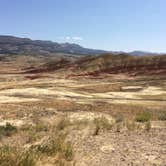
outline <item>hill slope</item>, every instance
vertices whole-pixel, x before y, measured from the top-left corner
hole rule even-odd
[[[78,73],[91,75],[104,73],[115,74],[119,73],[138,74],[158,74],[156,73],[165,74],[166,72],[166,55],[156,56],[132,56],[128,54],[120,54],[116,55],[110,54],[105,54],[95,57],[89,57],[83,58],[77,61],[76,67],[77,69],[76,70]]]
[[[128,54],[120,54],[116,55],[112,54],[101,54],[103,55],[95,56],[89,56],[83,57],[73,61],[64,59],[63,58],[58,61],[49,61],[38,68],[31,70],[25,71],[28,73],[52,72],[55,72],[61,70],[72,73],[71,76],[95,76],[103,74],[121,74],[138,75],[163,74],[161,75],[166,74],[166,55],[156,56],[132,56]]]

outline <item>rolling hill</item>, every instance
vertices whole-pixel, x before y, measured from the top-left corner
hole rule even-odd
[[[102,55],[95,57],[88,57],[80,59],[77,61],[76,68],[77,73],[81,74],[82,75],[96,75],[104,73],[113,74],[123,73],[135,75],[142,74],[165,74],[166,72],[166,55],[146,56],[134,56],[127,54],[120,54],[116,55],[112,54],[102,54]]]
[[[67,74],[69,70],[72,74],[69,76],[95,76],[107,74],[120,74],[139,75],[148,75],[159,74],[164,75],[166,72],[166,55],[156,56],[134,56],[127,54],[120,54],[116,55],[112,54],[108,53],[110,54],[102,54],[98,56],[89,56],[83,57],[73,60],[62,58],[58,61],[46,61],[48,62],[43,64],[38,68],[34,68],[27,71],[25,72],[30,73],[52,72],[59,72],[59,70],[61,70],[66,71]]]

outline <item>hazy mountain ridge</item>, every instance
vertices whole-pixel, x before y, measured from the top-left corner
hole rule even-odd
[[[49,41],[37,40],[33,40],[26,38],[21,38],[10,36],[0,36],[0,54],[33,54],[50,55],[56,53],[60,53],[77,54],[86,55],[93,54],[91,55],[104,53],[107,51],[100,50],[90,49],[79,46],[81,45],[76,44],[64,43],[60,43]]]
[[[77,44],[71,43],[59,43],[50,41],[38,40],[32,40],[28,38],[23,38],[11,36],[8,36],[0,35],[0,54],[20,54],[45,55],[51,55],[59,53],[69,54],[84,55],[97,55],[110,52],[111,53],[117,55],[117,54],[126,53],[122,51],[109,51],[94,49],[85,48]],[[150,55],[160,55],[160,53],[147,52],[143,51],[134,51],[130,52],[126,52],[129,53],[127,54],[139,56]]]

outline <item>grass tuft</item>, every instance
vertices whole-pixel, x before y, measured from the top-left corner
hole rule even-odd
[[[98,135],[100,130],[108,130],[112,129],[112,125],[109,121],[109,120],[104,117],[100,117],[102,118],[95,118],[94,121],[95,126],[95,130],[93,135]]]
[[[34,152],[27,150],[28,151],[23,151],[20,149],[13,148],[6,146],[4,146],[0,148],[0,165],[3,166],[35,166],[36,164],[37,158]]]
[[[137,124],[133,121],[127,121],[126,124],[127,129],[130,131],[132,131],[136,129],[137,128]]]
[[[70,142],[66,142],[65,140],[66,138],[66,134],[61,134],[63,133],[55,135],[54,136],[50,138],[47,142],[40,145],[38,145],[34,147],[31,148],[35,150],[36,150],[37,153],[43,154],[49,156],[58,155],[56,156],[61,156],[61,158],[65,159],[67,161],[71,161],[73,158],[73,151],[72,144]]]
[[[165,121],[166,121],[166,111],[163,111],[159,114],[158,119],[158,120]]]
[[[145,125],[145,129],[148,133],[149,132],[151,128],[151,124],[149,120],[148,123],[147,121]]]

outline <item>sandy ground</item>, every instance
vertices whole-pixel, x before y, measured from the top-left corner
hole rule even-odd
[[[122,86],[120,91],[110,91],[104,92],[99,92],[95,93],[95,88],[93,92],[83,91],[85,90],[79,91],[76,89],[81,88],[85,88],[88,86],[94,87],[99,86],[105,86],[107,85],[116,86],[116,83],[109,82],[103,83],[98,82],[94,83],[94,81],[91,83],[83,81],[83,82],[78,81],[74,80],[58,79],[50,79],[46,80],[40,80],[16,82],[11,82],[5,85],[2,83],[0,83],[0,103],[21,102],[30,102],[40,100],[44,98],[55,98],[59,99],[72,100],[79,103],[89,103],[95,101],[103,101],[111,103],[142,104],[149,104],[166,105],[166,91],[160,87],[156,86],[152,86],[144,87],[139,85],[135,86]],[[155,96],[159,96],[157,95],[165,96],[161,98],[161,99],[157,97],[155,101]],[[145,100],[144,96],[148,96]]]

